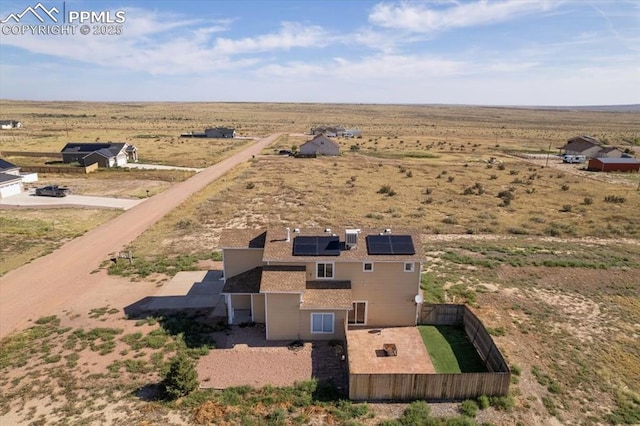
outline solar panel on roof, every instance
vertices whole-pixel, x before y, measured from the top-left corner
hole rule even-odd
[[[411,235],[370,235],[366,237],[368,255],[415,255],[415,250]]]
[[[339,237],[335,236],[299,236],[294,238],[293,245],[293,256],[340,256],[340,244]]]

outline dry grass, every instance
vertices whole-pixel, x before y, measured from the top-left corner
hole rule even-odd
[[[57,209],[35,210],[9,209],[0,211],[0,239],[3,243],[0,253],[0,275],[1,275],[34,259],[49,253],[66,242],[111,219],[121,213],[121,211],[101,209]]]

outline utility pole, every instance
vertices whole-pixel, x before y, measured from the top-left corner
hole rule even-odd
[[[546,167],[548,166],[550,154],[551,147],[552,141],[550,141],[549,144],[547,155],[545,166]]]

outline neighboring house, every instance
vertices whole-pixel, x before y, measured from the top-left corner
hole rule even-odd
[[[20,168],[16,165],[0,158],[0,173],[2,173],[14,175],[19,176],[20,174]]]
[[[584,136],[578,136],[568,139],[567,144],[560,149],[564,150],[566,155],[583,155],[588,158],[595,158],[602,148],[599,140],[590,136],[582,135]]]
[[[19,177],[22,181],[22,183],[30,183],[35,182],[39,179],[37,173],[21,173],[20,168],[16,165],[0,158],[0,172],[7,175],[11,175]],[[20,191],[22,193],[22,187]]]
[[[321,134],[322,135],[318,135],[311,140],[306,142],[300,146],[299,150],[300,154],[305,155],[325,155],[336,156],[340,154],[339,145],[333,140],[325,135]]]
[[[4,198],[21,193],[23,190],[23,186],[22,177],[19,175],[11,174],[0,172],[0,199]]]
[[[20,128],[22,127],[22,123],[20,121],[10,120],[0,120],[0,129],[7,130],[9,129]]]
[[[211,128],[206,129],[202,132],[198,131],[193,131],[181,134],[180,137],[205,138],[232,138],[236,137],[235,129],[231,128],[221,127]]]
[[[311,128],[310,133],[312,135],[325,135],[329,137],[334,137],[343,136],[346,130],[344,126],[318,126],[320,127]]]
[[[597,158],[620,158],[624,156],[625,154],[623,151],[615,147],[605,147],[607,148],[602,148],[597,154]]]
[[[640,161],[633,158],[595,158],[589,160],[587,169],[592,171],[613,172],[636,172],[640,171]]]
[[[138,161],[137,149],[134,145],[130,145],[125,143],[68,143],[61,151],[64,163],[72,163],[77,162],[85,167],[97,162],[100,167],[113,167],[125,165],[128,161]]]
[[[235,138],[236,134],[235,130],[232,128],[219,127],[213,128],[205,129],[204,134],[205,132],[205,137],[210,138]]]
[[[267,340],[313,339],[344,339],[347,326],[387,327],[392,326],[416,326],[418,309],[416,298],[420,291],[420,272],[424,258],[419,234],[411,230],[390,231],[347,229],[336,235],[330,230],[280,228],[264,230],[223,230],[219,244],[223,252],[223,266],[225,282],[222,293],[225,297],[229,324],[236,324],[252,321],[265,324]]]

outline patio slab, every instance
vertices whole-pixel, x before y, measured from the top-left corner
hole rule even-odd
[[[431,374],[436,373],[419,331],[416,327],[390,327],[388,328],[352,328],[347,331],[347,342],[349,365],[349,372],[353,374]],[[397,350],[397,356],[387,356],[383,348],[385,344],[394,344]]]

